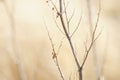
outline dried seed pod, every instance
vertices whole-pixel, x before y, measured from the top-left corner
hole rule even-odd
[[[51,9],[54,10],[54,7]]]
[[[45,2],[48,3],[48,0]]]
[[[52,58],[55,59],[57,57],[56,53],[53,52],[52,54],[53,54]]]

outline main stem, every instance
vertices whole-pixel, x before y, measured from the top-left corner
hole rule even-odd
[[[59,0],[60,11],[60,15],[58,16],[60,16],[60,20],[64,31],[70,45],[74,58],[78,69],[79,75],[79,80],[82,80],[82,69],[75,54],[75,50],[74,49],[73,44],[69,35],[66,28],[63,17],[62,12],[62,0]]]

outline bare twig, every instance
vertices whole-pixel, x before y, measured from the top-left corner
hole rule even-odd
[[[83,16],[81,16],[75,29],[71,35],[70,37],[72,37],[78,29],[80,25],[82,17]]]
[[[59,12],[59,11],[56,6],[52,0],[50,0],[51,3],[57,12]]]
[[[90,44],[89,48],[87,49],[86,45],[85,47],[86,53],[85,57],[81,66],[82,69],[87,59],[89,53],[92,47],[94,42],[95,42],[96,39],[94,39],[95,32],[94,34],[93,32],[92,41]],[[97,29],[94,29],[94,33],[95,31]]]
[[[85,57],[81,66],[82,69],[87,59],[89,53],[92,48],[92,47],[94,43],[100,35],[102,33],[98,33],[100,34],[95,38],[96,31],[97,29],[100,16],[101,7],[100,6],[100,2],[99,4],[99,9],[97,18],[94,30],[93,32],[91,31],[92,32],[91,36],[92,34],[92,38],[89,48],[88,46],[88,50],[85,46],[86,53]],[[91,12],[89,8],[89,19],[91,20]],[[92,23],[90,20],[90,24],[92,28]],[[87,0],[87,1],[90,7],[89,0]],[[91,30],[92,30],[92,29],[91,28]]]
[[[66,21],[67,23],[68,33],[69,35],[69,28],[68,17],[66,9],[65,0],[63,0],[64,9]]]
[[[92,15],[91,8],[91,0],[86,0],[87,4],[88,14],[89,26],[90,26],[89,31],[90,29],[90,34],[92,37],[92,33],[93,29],[92,31],[93,27],[92,21],[92,17],[91,13]]]
[[[92,41],[88,49],[86,48],[87,49],[86,53],[87,53],[83,62],[81,66],[82,67],[83,67],[85,63],[89,53],[93,45],[93,44],[97,39],[100,35],[101,33],[95,38],[95,36],[96,30],[98,26],[97,27],[98,23],[100,14],[100,12],[99,12],[97,20],[94,31],[93,30],[92,37]]]
[[[75,11],[75,9],[74,9],[71,16],[70,17],[68,21],[68,23],[70,23],[74,15]]]
[[[94,55],[94,60],[95,66],[97,77],[98,80],[101,80],[101,75],[100,70],[98,66],[97,54],[95,52]],[[98,25],[99,20],[101,11],[101,0],[99,0],[99,6],[98,4],[99,10],[98,8],[98,12],[97,16],[98,14],[95,26],[96,28]],[[98,37],[100,33],[101,35],[101,31],[98,35]],[[97,37],[96,38],[97,40]]]
[[[52,51],[52,57],[56,65],[61,76],[62,80],[65,80],[62,72],[58,61],[57,54],[55,50],[53,42],[51,36],[50,38],[50,34],[48,30],[47,25],[45,24],[48,35],[52,48],[53,53]],[[58,49],[58,53],[62,45],[62,41]]]
[[[69,4],[69,0],[67,3],[67,5],[65,1],[66,0],[63,0],[64,10],[63,12],[67,12],[67,8]]]
[[[55,18],[53,14],[52,17],[53,15],[53,19],[59,31],[64,35],[65,35],[63,31],[62,31]],[[53,11],[55,10],[53,9],[54,7],[57,13],[58,13],[58,10],[52,0],[49,1],[52,3],[53,7],[52,8]],[[48,5],[51,10],[51,6],[48,4]],[[56,18],[57,17],[60,15],[57,14]],[[54,12],[51,13],[54,14]],[[48,3],[48,1],[46,2]]]
[[[64,33],[59,26],[56,20],[55,19],[54,17],[54,21],[59,31],[64,35],[66,35]]]
[[[59,53],[62,46],[63,40],[64,39],[63,37],[58,48],[57,53],[58,54]]]

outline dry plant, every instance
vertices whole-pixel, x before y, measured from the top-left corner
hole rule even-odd
[[[71,31],[70,33],[70,29],[71,25],[70,26],[71,20],[72,20],[74,15],[75,15],[74,12],[74,10],[71,16],[69,17],[68,18],[67,10],[66,10],[68,6],[67,5],[65,0],[57,0],[59,4],[59,7],[55,4],[53,0],[47,0],[46,3],[48,3],[52,4],[53,7],[48,6],[56,13],[57,17],[56,15],[55,17],[59,18],[61,23],[60,22],[61,26],[58,26],[58,24],[56,20],[55,21],[56,25],[61,32],[67,39],[69,43],[69,44],[68,48],[70,46],[75,62],[75,63],[77,67],[79,76],[79,80],[83,80],[83,75],[82,71],[83,73],[83,68],[87,60],[89,54],[91,50],[94,45],[94,43],[98,38],[101,33],[100,32],[97,36],[96,33],[96,31],[98,27],[98,24],[100,16],[100,13],[101,9],[99,4],[99,9],[97,18],[95,26],[94,25],[93,30],[91,26],[92,25],[90,21],[90,23],[91,31],[90,29],[91,33],[90,32],[91,36],[91,41],[88,47],[86,43],[85,46],[85,56],[83,60],[83,62],[79,62],[78,57],[77,55],[76,57],[76,51],[74,45],[73,46],[72,36],[74,36],[75,32],[77,32],[78,29],[80,25],[82,19],[82,15],[78,21],[77,25],[72,33]],[[57,55],[55,55],[59,53],[56,53],[53,43],[52,38],[51,38],[48,30],[46,27],[48,35],[51,43],[53,52],[52,53],[53,57],[53,61],[55,58],[55,63],[57,64],[58,68],[60,74],[62,79],[64,80],[63,74],[62,74],[59,63],[58,64]],[[90,14],[89,20],[91,21],[91,16],[90,16],[91,14],[89,13]],[[70,76],[69,79],[71,79]],[[88,1],[90,0],[86,0]],[[90,10],[89,8],[88,10]]]
[[[93,51],[94,57],[94,61],[95,71],[97,76],[97,80],[102,80],[102,77],[103,73],[102,75],[103,70],[99,68],[98,62],[98,58],[97,54],[96,47],[97,46],[95,42],[92,49]],[[93,22],[92,17],[92,11],[91,7],[92,3],[91,5],[91,0],[86,0],[87,4],[88,13],[89,25],[90,34],[92,37],[93,34],[92,33],[93,29],[93,25],[92,20]],[[101,0],[97,0],[99,1],[99,4],[98,15],[95,26],[96,28],[98,25],[99,20],[100,16],[101,8]],[[103,60],[103,63],[102,68],[104,65],[104,61],[106,60]],[[102,31],[98,34],[100,35]],[[93,39],[92,38],[92,40],[93,40]],[[104,57],[104,59],[105,59],[105,58]]]
[[[57,53],[54,47],[54,45],[51,37],[50,36],[49,32],[47,28],[47,27],[46,25],[46,29],[48,33],[48,37],[49,37],[51,44],[53,53],[52,51],[52,58],[54,61],[57,67],[59,72],[62,79],[65,80],[63,75],[58,61],[58,57],[57,56],[62,45],[62,41],[61,40],[61,45],[60,43]]]
[[[20,78],[20,80],[26,80],[26,76],[24,70],[23,71],[23,66],[20,59],[20,50],[19,49],[17,36],[16,31],[15,20],[14,15],[15,1],[16,0],[12,0],[13,5],[12,3],[12,7],[11,11],[7,4],[7,0],[5,0],[3,1],[4,5],[4,6],[6,10],[8,17],[10,21],[11,33],[11,37],[12,41],[11,44],[12,42],[13,51],[15,54],[15,64],[17,65],[18,71]]]

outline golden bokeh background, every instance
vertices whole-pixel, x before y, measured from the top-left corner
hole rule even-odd
[[[14,25],[15,27],[17,44],[19,52],[20,61],[22,66],[23,71],[25,74],[26,80],[60,80],[61,78],[59,73],[57,67],[52,58],[52,50],[45,26],[45,22],[47,26],[51,36],[55,45],[55,49],[57,50],[60,43],[64,35],[59,31],[54,22],[53,17],[53,12],[51,9],[51,4],[49,7],[45,0],[0,0],[0,80],[20,80],[18,69],[16,62],[16,56],[14,52],[12,41],[12,28],[11,26],[12,20],[14,21]],[[119,72],[120,64],[120,25],[120,0],[101,0],[101,11],[100,20],[98,26],[98,34],[101,30],[103,32],[102,33],[96,42],[97,63],[100,70],[101,72],[102,70],[101,76],[104,78],[101,80],[120,80],[120,70]],[[78,16],[79,18],[82,14],[82,20],[80,26],[78,30],[73,37],[73,41],[80,62],[82,62],[84,55],[84,42],[87,38],[88,43],[89,41],[89,26],[87,13],[86,0],[67,0],[70,2],[70,6],[68,6],[68,15],[71,15],[73,10],[75,9],[75,15],[71,23],[71,33],[73,30],[75,25],[78,20]],[[60,64],[61,69],[66,80],[68,80],[71,74],[72,80],[78,79],[73,78],[77,76],[77,70],[71,51],[68,43],[66,39],[64,39],[62,47],[58,56],[58,60]],[[94,55],[91,50],[91,52],[89,55],[86,63],[83,70],[83,76],[84,80],[97,80],[97,76],[95,66]],[[98,5],[98,0],[91,0],[91,2],[93,25],[95,25],[96,17],[97,17]],[[9,14],[13,15],[14,19],[11,18]]]

